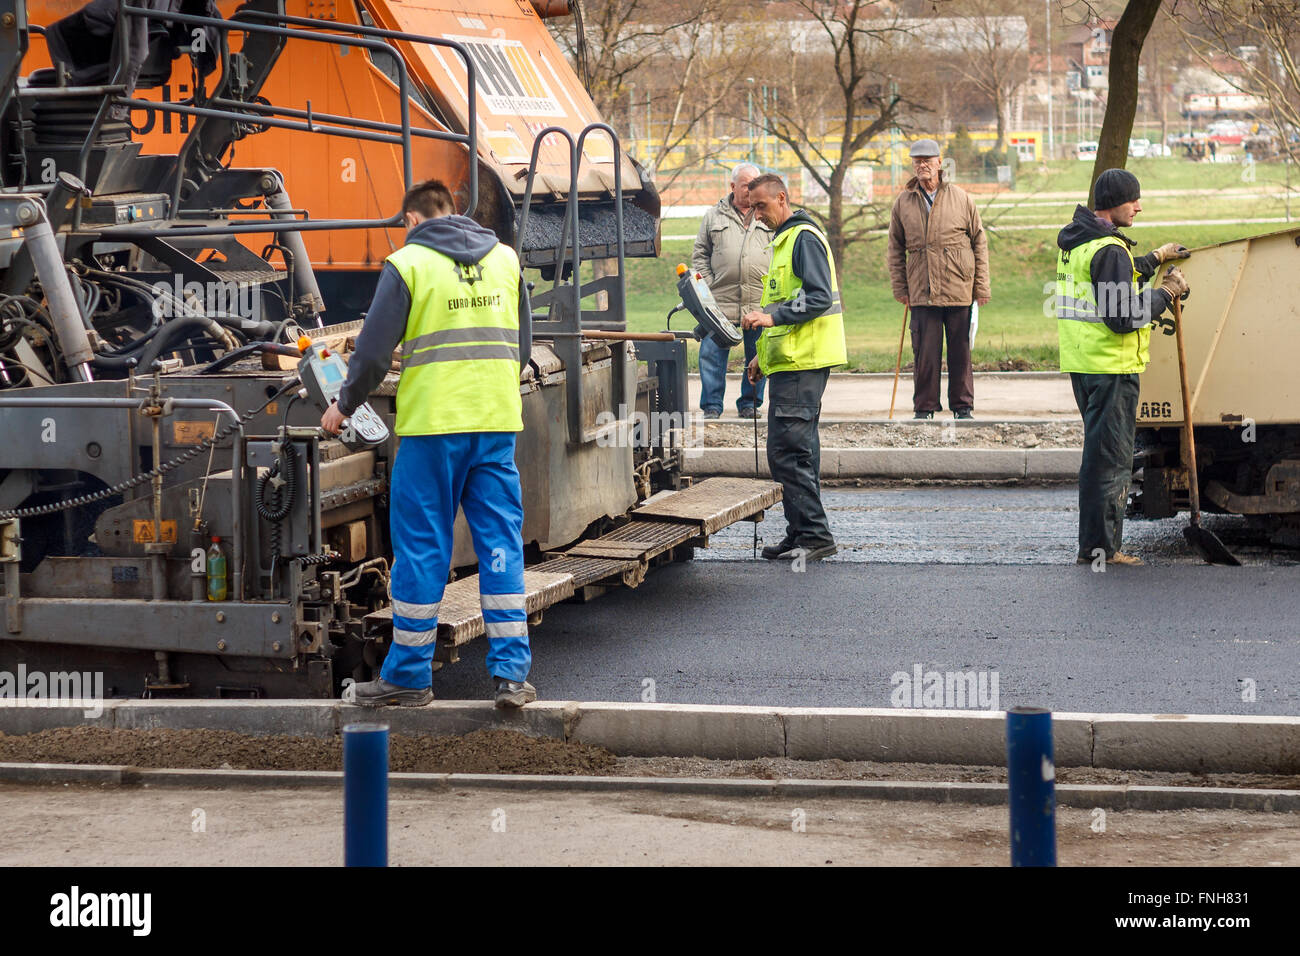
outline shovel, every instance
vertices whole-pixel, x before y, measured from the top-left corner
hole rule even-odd
[[[1200,515],[1198,479],[1193,430],[1191,402],[1185,356],[1181,303],[1176,296],[1172,301],[1174,317],[1183,413],[1183,425],[1186,453],[1185,462],[1188,472],[1191,516],[1190,525],[1182,530],[1186,541],[1207,563],[1234,566],[1241,566],[1240,560],[1232,554],[1215,534],[1201,526]]]

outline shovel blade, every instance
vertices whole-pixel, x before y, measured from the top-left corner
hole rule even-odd
[[[1184,536],[1189,545],[1208,563],[1213,564],[1232,566],[1241,566],[1240,560],[1232,554],[1217,536],[1212,532],[1197,525],[1191,525],[1183,529]]]

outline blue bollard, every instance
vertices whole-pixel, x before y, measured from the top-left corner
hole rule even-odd
[[[345,867],[387,867],[388,817],[389,726],[385,724],[348,724],[343,731]]]
[[[1007,712],[1007,749],[1010,816],[1011,866],[1056,866],[1055,800],[1055,776],[1051,713],[1043,707],[1015,707]]]

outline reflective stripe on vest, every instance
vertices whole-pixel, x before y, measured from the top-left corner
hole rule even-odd
[[[397,435],[417,435],[518,431],[522,429],[518,329],[518,303],[519,264],[512,248],[499,244],[477,263],[466,266],[427,246],[411,243],[387,257],[404,281],[412,299],[402,349],[402,372],[397,391]]]
[[[1132,256],[1127,244],[1117,236],[1104,236],[1071,249],[1058,251],[1055,303],[1057,320],[1061,371],[1095,374],[1129,374],[1143,372],[1148,360],[1149,328],[1140,328],[1130,333],[1116,334],[1105,325],[1100,312],[1091,275],[1091,263],[1097,252],[1105,246],[1115,245],[1122,249],[1132,265]],[[1137,281],[1140,277],[1134,267],[1132,284],[1123,290],[1125,307],[1132,295],[1137,293]],[[1108,308],[1115,309],[1115,303],[1107,303]]]
[[[803,285],[802,278],[795,274],[792,261],[795,242],[800,233],[811,232],[826,249],[831,275],[831,305],[823,315],[798,324],[774,326],[763,330],[756,347],[760,370],[766,375],[782,371],[818,369],[845,364],[847,360],[841,295],[838,285],[836,268],[827,239],[819,229],[809,223],[801,223],[781,233],[771,244],[772,258],[768,273],[764,277],[764,289],[760,306],[797,300]]]

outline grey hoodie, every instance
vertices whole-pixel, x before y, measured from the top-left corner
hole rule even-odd
[[[386,261],[377,284],[375,293],[350,359],[347,378],[341,390],[338,405],[344,415],[349,415],[368,398],[390,369],[392,354],[404,338],[411,304],[410,290],[394,266]],[[496,234],[468,218],[460,215],[450,215],[423,221],[407,233],[407,244],[416,243],[438,251],[461,263],[470,264],[480,261],[499,243]],[[531,348],[531,305],[522,276],[519,281],[519,343],[521,370],[528,364]]]

